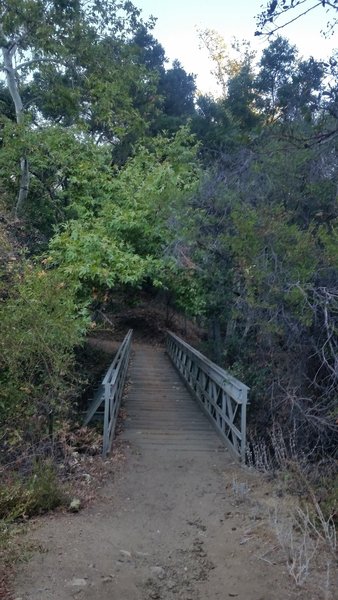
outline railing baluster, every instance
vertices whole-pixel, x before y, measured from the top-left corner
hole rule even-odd
[[[246,414],[247,396],[249,388],[226,371],[208,359],[188,344],[171,332],[167,332],[167,351],[177,369],[185,381],[187,386],[198,401],[205,412],[227,444],[241,460],[245,463],[246,447]]]
[[[88,410],[84,423],[86,426],[90,421],[96,411],[104,400],[104,416],[103,439],[103,455],[105,456],[110,452],[120,406],[129,362],[132,334],[132,330],[129,330],[118,350],[113,361],[106,374],[100,387],[103,393],[99,393]]]

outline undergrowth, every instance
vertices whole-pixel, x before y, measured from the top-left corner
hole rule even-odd
[[[24,559],[27,550],[26,545],[28,541],[23,541],[22,535],[25,531],[25,523],[31,517],[45,513],[69,502],[63,486],[58,477],[53,463],[48,459],[34,463],[31,471],[28,475],[14,470],[2,470],[0,485],[0,598],[11,598],[10,585],[12,569],[17,562]]]
[[[0,486],[0,519],[8,521],[13,521],[19,519],[23,519],[47,512],[67,503],[67,497],[58,478],[54,467],[50,460],[40,462],[36,462],[29,476],[27,477],[11,471],[7,473],[3,481]]]
[[[247,462],[248,466],[269,476],[278,479],[286,491],[307,501],[311,504],[315,504],[315,498],[325,517],[332,519],[338,523],[338,485],[337,464],[334,458],[327,457],[321,461],[313,461],[311,453],[299,452],[296,445],[294,434],[292,430],[286,438],[282,428],[276,424],[265,439],[252,437],[247,449]]]
[[[292,433],[286,440],[280,427],[275,426],[268,440],[252,440],[248,448],[247,459],[249,466],[263,473],[270,479],[275,480],[278,489],[277,497],[292,497],[292,506],[283,506],[283,502],[279,499],[270,515],[270,523],[279,547],[284,555],[287,571],[298,587],[302,587],[308,579],[315,583],[322,597],[327,599],[332,597],[330,591],[334,585],[332,573],[337,559],[338,491],[336,465],[333,460],[326,460],[319,469],[318,463],[312,464],[310,456],[297,452]],[[325,570],[325,577],[319,585],[316,572],[322,575]]]

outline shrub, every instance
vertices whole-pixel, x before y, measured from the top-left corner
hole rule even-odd
[[[24,263],[22,272],[17,274],[17,279],[8,296],[0,305],[0,320],[2,324],[2,333],[0,343],[0,415],[4,419],[15,414],[18,419],[30,417],[39,418],[62,412],[71,388],[74,364],[73,348],[80,344],[87,325],[87,317],[85,309],[76,301],[76,285],[60,274],[58,270],[47,270]]]
[[[5,482],[0,488],[0,519],[12,521],[16,519],[29,517],[47,512],[61,505],[66,503],[67,498],[59,482],[53,465],[48,461],[36,462],[30,475],[26,478],[11,472]]]

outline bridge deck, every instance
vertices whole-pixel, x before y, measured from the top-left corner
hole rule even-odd
[[[124,439],[132,441],[144,449],[148,448],[154,450],[158,447],[178,453],[187,452],[200,452],[225,451],[224,446],[212,426],[188,391],[163,348],[139,344],[133,344],[133,354],[129,370],[130,387],[126,400],[126,409],[127,415],[125,426]]]

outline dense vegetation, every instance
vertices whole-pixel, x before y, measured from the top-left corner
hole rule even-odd
[[[0,414],[4,449],[23,438],[44,436],[51,416],[57,419],[69,413],[78,385],[74,353],[92,326],[92,307],[108,305],[116,294],[134,302],[145,287],[155,296],[162,290],[177,309],[198,320],[210,331],[207,352],[251,387],[251,436],[265,436],[277,423],[290,443],[290,451],[308,455],[312,461],[333,459],[337,443],[338,315],[337,151],[338,113],[337,55],[325,63],[311,58],[303,59],[285,37],[274,37],[258,58],[246,43],[233,48],[230,55],[215,32],[200,32],[201,40],[209,50],[222,92],[219,98],[195,95],[195,79],[176,62],[168,66],[163,49],[151,34],[153,22],[143,22],[140,11],[128,1],[98,0],[88,3],[77,0],[13,0],[2,2],[0,10],[0,38],[3,77],[0,81],[0,275],[0,317],[3,329],[0,344]]]

